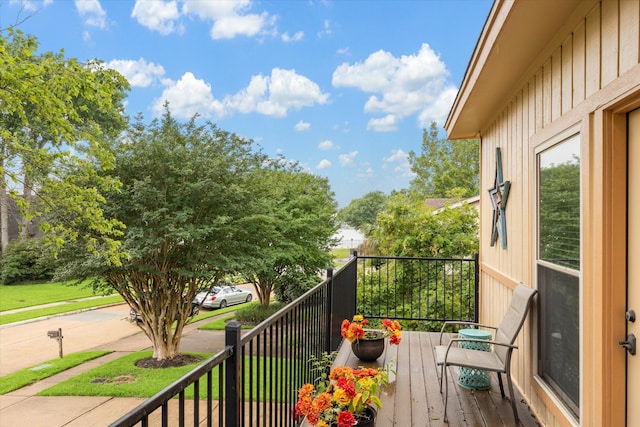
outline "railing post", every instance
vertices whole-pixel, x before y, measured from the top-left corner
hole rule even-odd
[[[329,267],[327,270],[327,304],[326,327],[325,350],[327,353],[331,352],[332,336],[333,330],[332,326],[333,308],[333,268]]]
[[[225,427],[236,427],[241,425],[240,419],[241,413],[240,386],[240,377],[241,361],[240,357],[241,335],[241,324],[236,320],[230,320],[225,327],[225,345],[233,348],[232,356],[226,361],[225,378],[225,406],[226,418]]]
[[[479,253],[474,253],[474,261],[475,265],[474,267],[475,271],[474,284],[475,289],[474,290],[475,299],[474,316],[474,322],[479,322],[479,276],[480,278],[479,271]]]

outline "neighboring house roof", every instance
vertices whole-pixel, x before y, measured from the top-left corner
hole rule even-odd
[[[576,12],[577,7],[588,7],[579,0],[545,1],[518,1],[496,0],[491,10],[471,58],[462,83],[445,124],[449,139],[477,138],[482,126],[486,125],[512,94],[508,93],[525,76],[534,59],[531,54],[540,54],[564,25],[569,21],[569,16]]]
[[[471,197],[449,205],[449,208],[456,208],[463,205],[471,205],[475,207],[477,209],[479,209],[480,195],[476,195],[478,196]],[[434,211],[435,215],[436,214],[443,210],[444,206],[441,208],[439,208]]]
[[[453,203],[457,200],[453,198],[430,198],[425,200],[426,205],[435,209],[439,209],[444,208],[447,203]]]

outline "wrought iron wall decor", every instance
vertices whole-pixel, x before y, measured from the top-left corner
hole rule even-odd
[[[501,154],[501,150],[498,146],[496,149],[496,171],[494,183],[494,187],[488,190],[493,208],[493,220],[490,246],[494,246],[499,237],[501,241],[502,249],[507,249],[506,208],[510,187],[510,181],[504,181],[503,176]]]

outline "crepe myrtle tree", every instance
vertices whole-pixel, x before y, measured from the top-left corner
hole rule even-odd
[[[106,193],[105,215],[126,224],[121,243],[128,256],[119,266],[105,264],[97,257],[76,256],[70,246],[66,273],[72,277],[96,277],[104,286],[116,290],[127,303],[138,310],[143,320],[138,323],[153,344],[153,359],[170,359],[178,356],[183,329],[188,320],[193,299],[200,290],[229,272],[238,271],[256,256],[254,231],[264,222],[264,216],[254,208],[260,206],[257,182],[266,159],[264,155],[254,149],[252,142],[220,129],[212,124],[196,125],[196,117],[185,123],[176,122],[166,104],[164,116],[145,125],[139,115],[125,136],[114,148],[114,168],[110,173],[122,183],[121,190]]]
[[[297,165],[287,165],[283,162],[277,162],[263,172],[259,187],[262,193],[260,210],[265,214],[265,220],[255,235],[259,254],[243,272],[246,280],[254,285],[261,305],[268,306],[270,302],[272,293],[282,287],[304,291],[308,283],[320,283],[320,271],[330,266],[331,260],[330,250],[337,227],[335,219],[337,205],[327,179],[301,171]],[[290,299],[298,295],[290,295],[288,291],[279,293]],[[291,281],[296,281],[300,286],[296,287],[292,286]]]

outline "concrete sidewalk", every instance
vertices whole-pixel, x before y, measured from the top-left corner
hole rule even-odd
[[[60,325],[65,322],[63,328],[63,345],[66,353],[90,350],[110,350],[114,352],[13,392],[0,396],[0,427],[106,426],[146,400],[135,398],[94,397],[40,397],[34,395],[55,384],[130,353],[151,348],[149,340],[138,327],[122,319],[122,313],[128,314],[128,306],[122,305],[94,311],[86,316],[110,316],[109,324],[113,323],[113,328],[109,327],[99,331],[81,316],[52,319],[35,324],[18,326],[1,330],[2,344],[3,349],[1,357],[2,375],[49,360],[57,356],[57,347],[52,353],[51,348],[56,341],[46,337],[46,329],[58,329],[53,325]],[[181,343],[181,352],[195,352],[216,353],[224,347],[224,331],[202,331],[197,329],[199,324],[211,321],[215,318],[209,318],[186,326]],[[105,332],[116,336],[113,341],[90,348],[85,346],[101,334],[103,343]],[[42,336],[48,348],[44,351],[39,341]],[[85,348],[73,350],[78,342],[83,342]],[[7,354],[13,351],[21,353],[19,357],[15,354]]]

